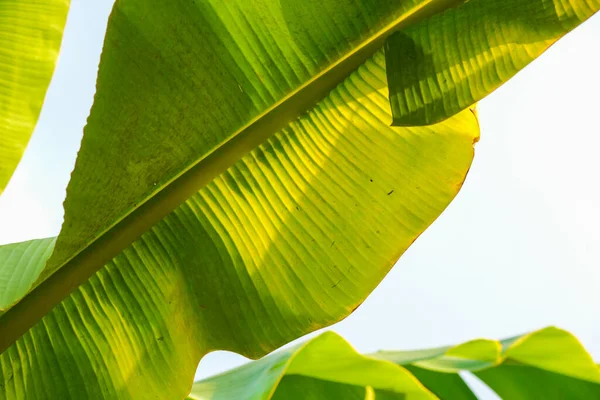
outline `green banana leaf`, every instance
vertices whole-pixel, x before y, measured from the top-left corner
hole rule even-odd
[[[0,59],[2,63],[0,71],[0,194],[3,192],[20,160],[37,122],[48,86],[50,82],[58,55],[69,6],[69,0],[1,0],[0,5]]]
[[[224,2],[217,0],[199,2],[126,0],[117,2],[110,18],[97,81],[97,91],[65,202],[65,220],[53,253],[46,266],[34,280],[34,286],[47,282],[39,288],[48,292],[31,295],[39,300],[11,320],[0,321],[0,337],[15,337],[11,332],[3,332],[2,325],[16,333],[18,324],[29,327],[49,311],[51,307],[179,205],[250,151],[305,112],[315,107],[327,94],[382,48],[385,37],[392,30],[445,9],[460,0],[359,1],[335,0],[298,2],[265,0]],[[386,90],[385,78],[374,80],[371,90]],[[307,29],[305,21],[309,16],[316,23]]]
[[[224,399],[249,400],[284,399],[288,400],[327,399],[435,399],[449,400],[478,399],[458,373],[471,372],[504,399],[592,399],[600,397],[600,369],[574,336],[561,329],[550,327],[526,335],[501,341],[487,340],[474,340],[457,346],[413,351],[389,351],[366,355],[360,355],[338,335],[332,332],[327,332],[298,346],[274,353],[258,361],[252,362],[222,374],[195,382],[188,400],[213,400]]]

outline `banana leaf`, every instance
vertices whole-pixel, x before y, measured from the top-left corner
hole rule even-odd
[[[2,194],[21,158],[37,123],[45,96],[56,64],[69,6],[69,0],[1,0],[0,6],[0,76],[0,194]]]
[[[262,359],[221,374],[195,382],[188,400],[211,400],[226,399],[251,400],[284,399],[288,400],[327,399],[420,399],[467,400],[478,399],[460,375],[468,372],[473,374],[504,399],[591,399],[600,397],[600,369],[576,338],[565,331],[552,326],[532,333],[500,341],[483,339],[475,340],[454,346],[412,351],[386,351],[361,356],[344,339],[332,332],[327,332],[307,342],[285,350],[276,352]]]

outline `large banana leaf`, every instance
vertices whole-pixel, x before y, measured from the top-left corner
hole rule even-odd
[[[0,194],[2,193],[20,160],[38,119],[46,92],[53,73],[59,50],[69,5],[69,0],[0,0],[0,7],[0,77]]]
[[[475,340],[455,346],[423,350],[382,352],[366,356],[357,354],[348,343],[334,333],[327,332],[301,345],[272,354],[256,362],[252,362],[230,371],[195,383],[187,399],[194,400],[234,399],[239,400],[279,399],[284,400],[331,399],[417,399],[472,400],[477,398],[458,373],[471,371],[503,399],[579,399],[583,400],[600,398],[600,369],[574,336],[565,331],[551,327],[525,335],[500,341],[488,340]]]
[[[38,272],[18,279],[37,289],[0,318],[0,351],[13,342],[67,295],[162,218],[246,154],[307,110],[318,107],[319,101],[382,47],[386,34],[413,21],[421,19],[460,1],[438,0],[372,0],[246,1],[118,0],[110,18],[99,71],[96,96],[65,202],[65,220],[53,253],[45,268],[29,269]],[[286,217],[269,213],[279,205],[286,207],[284,189],[293,197],[311,188],[314,166],[334,162],[323,148],[327,143],[316,142],[305,150],[310,155],[299,158],[300,167],[265,156],[257,163],[258,167],[278,163],[273,173],[264,175],[263,180],[277,179],[296,188],[278,187],[263,199],[266,214],[252,223],[273,226],[262,240],[267,249]],[[351,125],[376,131],[391,121],[387,106],[372,105],[365,116],[354,115],[355,98],[387,91],[386,78],[365,70],[350,87],[331,100],[332,105],[348,103],[347,109],[301,128],[309,131],[326,129],[343,133]],[[298,237],[305,257],[290,247],[279,256],[287,262],[329,263],[316,255],[322,243],[311,242],[317,232],[307,232]],[[306,216],[317,224],[317,231],[326,233],[329,222],[324,206],[337,211],[336,194]],[[255,166],[245,167],[235,185],[257,186]],[[362,167],[346,166],[336,173],[327,166],[329,179],[338,180],[338,173],[356,179]],[[388,248],[394,256],[383,258],[385,265],[394,261],[406,245],[398,238],[398,245]],[[410,242],[433,220],[427,217],[409,237]],[[442,182],[464,169],[464,165],[444,176]],[[234,203],[230,211],[240,213],[244,208]],[[243,234],[253,236],[253,229],[245,225]],[[423,206],[437,208],[436,215],[444,208],[431,203]],[[399,193],[396,188],[396,197],[409,196],[409,192]],[[387,172],[410,176],[402,170]],[[280,151],[295,152],[291,146]],[[315,23],[306,26],[308,17]],[[267,153],[277,155],[277,148]],[[470,126],[468,135],[475,136]],[[464,149],[457,157],[465,157]]]
[[[478,137],[478,123],[470,109],[440,124],[415,128],[393,128],[388,125],[391,113],[387,95],[384,54],[380,51],[327,96],[318,106],[267,140],[175,210],[78,289],[0,356],[0,375],[5,397],[12,399],[146,398],[181,399],[188,395],[199,359],[213,349],[227,349],[256,358],[305,333],[338,321],[357,307],[382,279],[400,255],[452,200],[463,182],[473,156],[473,143]]]
[[[444,35],[455,65],[470,63],[479,52],[459,51],[467,39],[493,44],[483,58],[504,49],[513,36],[498,34],[522,10],[534,19],[536,38],[546,46],[594,13],[600,6],[597,0],[572,4],[566,0],[511,1],[512,13],[505,13],[500,1],[474,0],[454,9],[459,0],[387,0],[383,1],[313,0],[303,2],[283,0],[194,2],[121,0],[117,3],[110,20],[99,73],[97,94],[65,203],[65,221],[49,264],[20,280],[41,287],[0,320],[1,349],[21,335],[70,292],[172,210],[280,128],[316,104],[330,90],[382,46],[387,36],[412,23],[418,23],[405,32],[418,43],[437,37],[428,35],[433,26],[455,24],[473,27],[470,17],[485,20],[485,27],[470,35]],[[499,69],[505,58],[482,63],[458,77],[437,52],[432,63],[415,60],[416,66],[406,67],[393,53],[406,54],[406,48],[391,41],[387,48],[388,61],[396,72],[388,75],[396,109],[401,88],[422,88],[422,69],[433,68],[456,79],[448,88],[448,98],[460,97],[460,101],[444,110],[447,116],[469,105],[459,93],[490,69]],[[472,98],[480,98],[511,76],[507,74],[498,76]],[[528,42],[516,47],[518,54],[532,51]],[[445,53],[447,49],[437,47],[426,50]],[[437,19],[429,17],[446,9]],[[540,46],[527,60],[540,53]],[[513,74],[525,61],[511,70]],[[408,80],[397,79],[405,74]]]

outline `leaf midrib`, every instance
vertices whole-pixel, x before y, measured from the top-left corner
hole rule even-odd
[[[73,291],[173,210],[241,158],[278,131],[322,100],[325,96],[383,46],[385,40],[391,33],[464,2],[464,0],[431,0],[414,7],[393,21],[325,69],[253,119],[202,158],[159,187],[133,209],[100,234],[90,243],[64,262],[57,270],[0,317],[0,354],[7,349]]]

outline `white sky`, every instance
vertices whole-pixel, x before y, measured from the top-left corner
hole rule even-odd
[[[597,15],[570,34],[507,84],[480,103],[482,137],[476,148],[475,160],[461,193],[441,217],[413,245],[383,282],[354,314],[332,327],[363,353],[383,349],[410,349],[452,344],[478,337],[501,338],[555,324],[576,334],[596,359],[600,361],[600,180],[600,128],[598,123],[600,86],[600,16]],[[39,123],[21,164],[0,200],[0,244],[57,235],[62,221],[62,203],[94,92],[98,60],[112,0],[72,0],[61,56]],[[242,356],[219,351],[205,357],[197,377],[211,375],[243,362]]]

